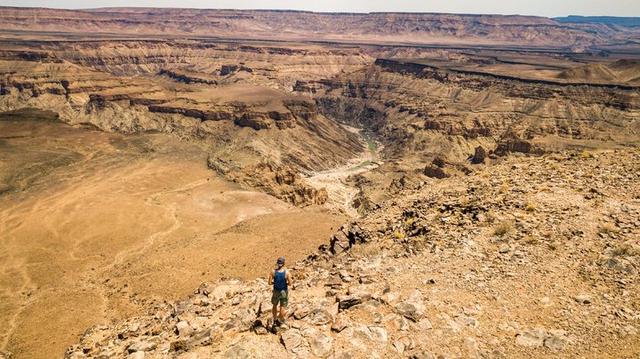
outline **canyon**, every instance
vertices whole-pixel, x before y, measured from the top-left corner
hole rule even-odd
[[[99,357],[335,357],[631,357],[640,351],[640,291],[634,278],[640,269],[638,160],[640,140],[640,33],[635,26],[523,16],[389,13],[352,14],[285,11],[124,8],[77,10],[0,7],[0,323],[0,358]],[[263,278],[280,255],[286,255],[295,277],[288,327],[270,334],[268,288]]]

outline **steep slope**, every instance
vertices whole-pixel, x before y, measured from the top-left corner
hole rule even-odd
[[[252,186],[264,187],[267,192],[300,205],[325,202],[325,195],[321,190],[308,187],[294,174],[301,171],[322,170],[339,165],[359,155],[364,148],[360,137],[321,115],[314,102],[307,97],[289,93],[294,78],[318,79],[360,66],[371,60],[356,50],[296,49],[277,48],[265,46],[212,45],[197,43],[166,42],[85,42],[70,44],[29,43],[25,45],[7,46],[0,61],[0,110],[14,110],[27,107],[51,110],[57,113],[62,121],[74,125],[89,126],[112,132],[135,133],[158,131],[172,134],[184,139],[201,141],[209,147],[210,167],[229,179]]]
[[[563,71],[557,77],[564,79],[587,81],[596,82],[606,82],[627,83],[636,85],[640,85],[640,60],[620,60],[607,64],[591,64]]]
[[[263,278],[251,282],[227,281],[201,285],[188,299],[173,303],[158,303],[150,308],[149,314],[112,325],[92,328],[67,353],[68,359],[99,356],[264,358],[279,357],[313,358],[340,357],[360,358],[440,357],[467,357],[534,358],[544,356],[566,358],[591,356],[604,358],[629,357],[640,351],[638,323],[640,292],[636,278],[640,266],[640,244],[638,240],[639,151],[633,150],[590,154],[568,153],[526,158],[511,157],[494,166],[486,167],[464,180],[431,181],[418,191],[408,191],[383,205],[365,219],[344,227],[319,253],[293,267],[295,283],[291,296],[288,327],[277,329],[277,336],[268,333],[270,290]]]
[[[481,145],[493,151],[502,143],[518,139],[532,143],[549,136],[557,136],[568,140],[601,141],[633,139],[638,137],[638,115],[640,108],[640,97],[634,88],[619,88],[615,86],[573,85],[451,70],[445,70],[410,62],[379,59],[376,64],[365,69],[329,80],[311,83],[298,83],[298,92],[312,94],[327,116],[368,128],[383,141],[387,157],[403,161],[410,159],[417,164],[423,163],[429,156],[440,155],[451,160],[461,161],[472,155],[475,147]]]
[[[285,250],[290,260],[303,258],[325,240],[345,219],[342,215],[328,212],[319,206],[302,209],[262,192],[224,179],[207,168],[207,147],[196,140],[183,140],[161,133],[120,134],[72,127],[56,120],[52,112],[42,114],[32,110],[0,114],[0,251],[0,358],[4,350],[12,352],[12,359],[59,358],[87,327],[143,313],[149,302],[186,297],[207,276],[253,278],[269,268],[272,257]]]

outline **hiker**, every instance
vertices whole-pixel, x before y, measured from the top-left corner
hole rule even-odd
[[[272,312],[273,316],[273,323],[274,327],[285,323],[286,310],[288,303],[288,286],[292,284],[291,276],[285,267],[285,257],[281,257],[277,259],[277,268],[269,274],[269,284],[273,284],[272,304],[273,304]],[[279,317],[278,316],[278,304],[280,304]]]

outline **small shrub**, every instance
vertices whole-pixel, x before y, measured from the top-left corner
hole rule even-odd
[[[532,245],[537,244],[538,242],[537,238],[531,235],[526,235],[523,241],[525,244]]]
[[[640,256],[640,247],[631,245],[630,243],[624,243],[620,245],[613,249],[612,254],[615,256]]]
[[[378,243],[374,244],[368,243],[364,243],[356,245],[351,248],[351,254],[355,256],[361,256],[367,258],[373,257],[379,255],[382,251],[382,246]]]
[[[494,223],[496,220],[497,219],[495,214],[493,210],[489,210],[486,214],[485,218],[488,223]]]
[[[513,231],[513,226],[511,222],[507,221],[503,221],[494,228],[494,235],[499,236],[503,236]]]
[[[537,204],[534,202],[530,200],[525,203],[525,210],[528,212],[533,212],[537,210]]]
[[[619,232],[619,229],[612,224],[610,223],[605,223],[598,228],[598,233],[607,234],[615,234]]]
[[[593,154],[592,154],[588,151],[586,150],[584,150],[580,153],[580,157],[583,158],[587,159],[588,158],[593,158]]]

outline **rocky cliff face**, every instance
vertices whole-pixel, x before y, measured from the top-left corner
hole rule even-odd
[[[392,60],[377,60],[375,65],[346,76],[339,76],[330,81],[318,81],[297,87],[301,92],[312,94],[325,115],[363,126],[377,134],[384,144],[387,157],[402,158],[442,154],[452,160],[461,161],[472,155],[477,145],[523,152],[536,152],[532,149],[552,145],[546,141],[553,137],[554,142],[623,140],[628,136],[638,136],[638,117],[640,113],[640,100],[637,89],[632,86],[624,86],[589,84],[575,85],[441,69],[431,66]]]
[[[15,47],[9,46],[0,53],[0,110],[6,111],[29,107],[50,110],[58,113],[60,120],[72,125],[90,126],[106,131],[129,133],[155,131],[166,132],[191,141],[195,140],[210,149],[212,159],[225,161],[235,168],[233,180],[249,185],[263,185],[268,192],[300,205],[322,203],[324,195],[298,181],[294,187],[284,190],[271,174],[264,177],[269,183],[252,180],[252,171],[262,163],[296,172],[320,170],[334,166],[356,156],[362,149],[361,138],[322,116],[313,99],[288,92],[293,77],[311,80],[326,77],[367,61],[367,56],[355,51],[303,50],[231,45],[212,45],[197,43],[188,46],[180,42],[83,42],[76,44],[60,44],[32,43]]]
[[[585,46],[608,43],[638,35],[637,28],[593,23],[579,24],[561,23],[549,18],[525,16],[470,15],[411,13],[371,13],[367,14],[331,13],[318,13],[295,11],[210,10],[190,9],[117,8],[75,11],[70,10],[5,8],[0,9],[0,25],[7,30],[53,31],[98,32],[128,34],[172,34],[208,36],[212,35],[239,38],[284,39],[298,39],[311,38],[328,40],[387,41],[405,42],[407,38],[416,43],[517,44],[525,42],[530,46]]]
[[[143,40],[64,43],[29,42],[8,44],[1,52],[3,75],[0,85],[0,107],[5,110],[32,107],[55,110],[67,124],[88,124],[104,130],[121,132],[160,131],[191,139],[204,139],[212,149],[212,161],[227,160],[235,169],[252,168],[261,163],[305,172],[332,167],[356,156],[363,148],[358,136],[343,129],[339,123],[361,128],[384,145],[384,158],[398,160],[402,171],[421,171],[438,155],[456,163],[465,163],[479,145],[490,153],[524,152],[536,153],[578,144],[613,141],[631,141],[638,133],[639,97],[635,86],[603,83],[572,84],[440,67],[409,61],[379,59],[374,61],[363,49],[324,47],[281,47],[179,40]],[[271,191],[299,201],[307,195],[284,189]],[[235,180],[250,183],[250,171],[236,170]]]

